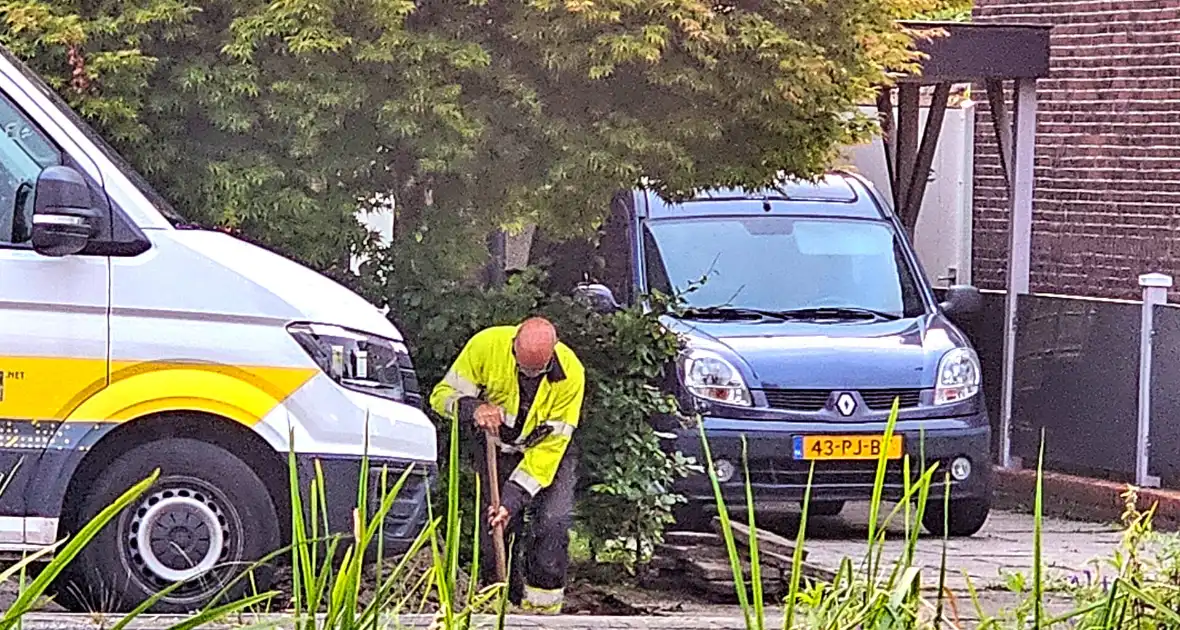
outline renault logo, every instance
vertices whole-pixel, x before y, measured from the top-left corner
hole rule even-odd
[[[839,412],[846,417],[852,415],[856,408],[856,401],[850,393],[841,393],[837,399],[836,406]]]

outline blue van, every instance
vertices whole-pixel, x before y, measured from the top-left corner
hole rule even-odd
[[[804,495],[811,463],[816,463],[811,502],[813,515],[837,515],[845,502],[870,499],[880,452],[888,453],[885,499],[899,499],[904,488],[901,455],[909,453],[913,476],[936,461],[940,464],[923,523],[933,534],[944,532],[944,474],[950,472],[949,535],[969,537],[985,525],[992,497],[989,419],[982,394],[980,362],[967,337],[951,320],[979,309],[980,295],[974,287],[952,286],[938,302],[898,217],[869,182],[856,174],[832,171],[817,182],[789,182],[768,191],[714,190],[677,204],[666,204],[658,195],[640,190],[619,193],[596,245],[560,245],[552,258],[561,260],[568,287],[603,308],[615,308],[654,288],[666,293],[699,285],[684,296],[688,305],[682,317],[666,319],[666,325],[683,335],[688,345],[677,365],[675,386],[687,407],[700,413],[727,501],[734,507],[745,506],[741,435],[747,437],[749,474],[759,512],[797,509]],[[715,503],[708,477],[696,474],[679,488],[691,499],[678,520],[701,523]],[[697,429],[684,429],[671,419],[654,419],[660,429],[678,436],[668,446],[704,461]],[[883,434],[894,400],[900,406],[895,435],[887,445]]]

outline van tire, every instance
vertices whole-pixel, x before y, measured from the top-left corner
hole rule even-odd
[[[160,469],[159,478],[147,490],[97,534],[58,579],[54,589],[62,605],[79,612],[126,612],[140,604],[173,581],[185,581],[180,573],[166,574],[200,565],[213,566],[203,577],[217,576],[214,580],[191,579],[150,608],[151,613],[187,613],[201,609],[244,569],[281,547],[277,510],[265,484],[245,462],[223,448],[193,439],[169,438],[140,445],[119,456],[98,475],[88,494],[83,498],[76,524],[89,522],[131,487]],[[274,566],[258,566],[252,579],[244,576],[217,601],[223,603],[269,589],[274,577]],[[140,553],[144,544],[149,553]]]
[[[927,502],[923,517],[923,524],[927,531],[936,536],[943,536],[944,530],[948,537],[956,538],[973,536],[981,530],[987,521],[990,511],[990,500],[974,498],[970,499],[951,500],[949,504],[949,518],[944,518],[944,502],[940,499],[932,499]]]

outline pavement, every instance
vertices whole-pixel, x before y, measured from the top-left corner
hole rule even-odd
[[[978,618],[967,591],[968,582],[976,589],[985,615],[995,615],[1015,607],[1022,597],[1013,587],[1030,582],[1033,553],[1033,517],[1019,512],[994,511],[983,531],[973,537],[946,542],[947,586],[958,600],[959,619],[968,624]],[[688,603],[663,609],[660,617],[619,617],[572,615],[556,618],[511,617],[508,627],[521,629],[586,630],[593,628],[624,630],[725,630],[745,627],[738,607]],[[1110,557],[1120,543],[1120,533],[1114,526],[1047,517],[1043,523],[1043,552],[1049,583],[1060,585],[1072,579],[1085,580],[1094,575],[1093,561]],[[808,562],[836,570],[846,556],[856,564],[862,562],[867,550],[868,506],[853,504],[838,517],[816,518],[808,527],[806,548],[809,552]],[[117,618],[103,615],[69,615],[47,611],[24,619],[23,630],[110,629]],[[943,550],[942,539],[923,534],[918,540],[913,563],[923,568],[922,580],[925,588],[936,587]],[[887,572],[905,548],[904,524],[890,526],[882,557]],[[145,618],[130,626],[129,630],[162,630],[180,619],[162,616]],[[788,519],[758,524],[792,539],[798,526]],[[427,628],[431,623],[431,617],[404,617],[398,620],[406,628]],[[13,588],[0,586],[0,611],[12,602]],[[767,621],[776,627],[782,620],[781,606],[767,609]],[[1050,609],[1066,610],[1067,602],[1062,598],[1051,603]],[[495,619],[481,618],[475,627],[491,627]],[[241,619],[247,625],[269,620]]]
[[[1023,577],[1031,578],[1034,552],[1034,520],[1030,514],[1008,511],[993,511],[983,530],[970,538],[951,539],[946,542],[947,586],[957,594],[967,594],[969,582],[976,590],[1006,590]],[[1046,517],[1042,523],[1042,551],[1047,581],[1091,580],[1095,574],[1094,562],[1111,556],[1120,543],[1122,534],[1114,525]],[[869,515],[867,505],[849,505],[841,516],[827,519],[818,518],[809,528],[805,548],[809,553],[808,561],[826,568],[838,568],[844,556],[859,561],[866,556]],[[923,567],[924,587],[936,587],[943,551],[943,539],[923,533],[919,538],[914,555],[914,565]],[[898,521],[890,526],[882,557],[886,561],[896,561],[906,547],[904,518],[899,515]]]

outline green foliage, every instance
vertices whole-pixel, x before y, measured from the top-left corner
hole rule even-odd
[[[629,558],[648,553],[671,518],[672,507],[683,499],[672,492],[671,483],[688,473],[692,462],[679,453],[665,453],[649,420],[659,413],[681,418],[676,400],[667,391],[667,369],[680,351],[680,340],[660,324],[659,316],[674,305],[671,300],[656,296],[649,300],[650,311],[637,306],[609,315],[598,314],[569,298],[546,296],[537,287],[537,273],[530,271],[514,277],[502,289],[486,290],[453,282],[441,286],[435,283],[400,284],[391,289],[393,316],[411,341],[420,380],[427,389],[439,381],[467,339],[480,329],[492,325],[517,323],[531,314],[541,314],[553,321],[563,342],[571,347],[586,367],[587,389],[577,440],[582,451],[582,477],[590,484],[579,503],[579,527],[594,549],[608,552],[613,545],[633,550]],[[450,430],[444,420],[442,430]]]
[[[611,192],[647,181],[664,195],[675,196],[701,186],[766,184],[779,170],[803,177],[821,172],[843,143],[863,139],[874,123],[855,109],[891,71],[913,69],[912,35],[894,22],[938,6],[936,0],[845,0],[838,2],[575,1],[431,2],[400,0],[106,0],[82,3],[35,0],[0,0],[0,41],[26,60],[103,132],[190,220],[226,227],[341,279],[347,275],[348,255],[372,246],[353,214],[378,196],[391,196],[397,211],[398,269],[424,259],[444,270],[469,269],[486,257],[481,239],[493,229],[532,220],[553,233],[584,234],[601,218]]]
[[[967,22],[971,21],[974,4],[974,0],[942,0],[936,8],[922,13],[917,16],[920,19],[936,21]]]

